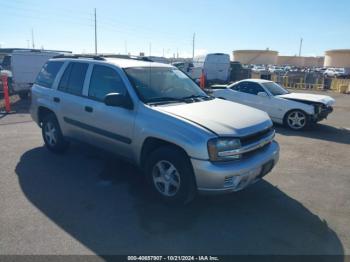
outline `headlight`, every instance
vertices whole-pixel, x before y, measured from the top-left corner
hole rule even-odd
[[[231,160],[240,159],[241,155],[237,154],[237,148],[238,150],[241,146],[240,140],[236,138],[216,138],[208,141],[208,150],[209,156],[211,161],[227,161]]]

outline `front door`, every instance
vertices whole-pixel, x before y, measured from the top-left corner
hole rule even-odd
[[[133,157],[131,148],[133,140],[134,119],[136,114],[135,110],[131,110],[119,107],[107,106],[104,102],[105,96],[110,93],[119,93],[124,95],[128,95],[127,89],[122,79],[116,69],[111,66],[95,64],[93,67],[88,88],[88,99],[84,106],[87,115],[85,122],[90,132],[90,138],[93,143],[104,148],[106,148],[124,157],[128,158]]]

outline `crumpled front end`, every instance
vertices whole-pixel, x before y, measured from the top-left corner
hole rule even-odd
[[[329,105],[321,104],[316,104],[314,105],[315,109],[315,116],[314,114],[313,119],[316,123],[317,122],[321,121],[327,118],[329,114],[333,112],[333,107]]]

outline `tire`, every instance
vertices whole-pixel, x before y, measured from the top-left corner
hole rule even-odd
[[[152,152],[146,161],[145,170],[145,174],[153,192],[162,200],[171,204],[186,204],[192,201],[196,194],[196,185],[192,167],[188,156],[181,150],[173,146],[165,146],[160,148],[159,148]]]
[[[57,153],[62,153],[66,151],[68,149],[69,143],[64,137],[62,134],[59,124],[55,115],[53,114],[47,114],[49,115],[45,116],[42,122],[42,136],[45,143],[46,148],[52,152]]]
[[[306,129],[309,125],[309,118],[307,114],[304,111],[295,109],[297,110],[292,110],[286,113],[285,117],[284,118],[284,125],[290,129],[297,131]]]
[[[24,100],[28,99],[29,95],[29,92],[19,92],[18,94],[20,98],[20,99]]]

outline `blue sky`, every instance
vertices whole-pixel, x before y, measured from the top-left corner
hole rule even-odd
[[[0,43],[2,47],[27,47],[31,42],[31,31],[33,27],[35,43],[38,48],[69,50],[76,52],[94,52],[93,9],[97,7],[98,27],[98,52],[126,53],[138,54],[141,50],[148,55],[151,47],[151,55],[162,55],[164,50],[165,56],[171,56],[178,51],[180,56],[191,56],[192,50],[192,35],[196,31],[196,53],[217,52],[231,53],[236,49],[264,49],[268,48],[279,51],[281,55],[293,55],[298,53],[300,37],[304,39],[302,55],[323,55],[326,49],[350,48],[350,0],[321,1],[323,0],[218,0],[214,1],[206,0],[122,0],[87,0],[83,1],[65,0],[56,1],[38,0],[0,0],[1,20],[1,30]]]

